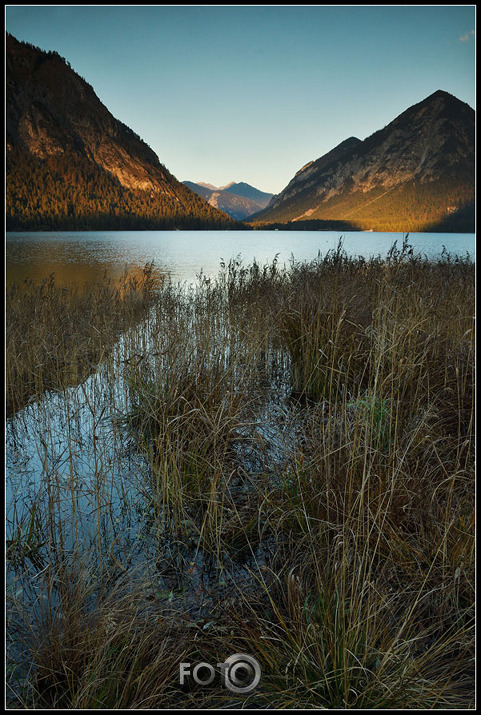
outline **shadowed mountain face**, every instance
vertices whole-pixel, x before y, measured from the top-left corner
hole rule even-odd
[[[229,217],[210,206],[173,177],[156,155],[132,130],[116,119],[100,101],[91,86],[71,69],[68,63],[55,52],[44,52],[7,34],[6,67],[7,217],[7,228],[228,228],[236,225]]]
[[[232,182],[225,186],[218,188],[210,184],[203,182],[196,183],[185,180],[184,184],[193,191],[197,193],[208,201],[210,205],[218,208],[228,214],[234,219],[241,221],[264,208],[267,206],[273,195],[259,190],[244,182],[237,183]]]
[[[474,110],[448,93],[438,90],[426,99],[405,111],[386,127],[364,140],[350,138],[327,154],[303,167],[280,194],[275,196],[266,209],[251,217],[251,221],[283,222],[319,219],[348,221],[359,228],[386,231],[440,230],[444,226],[450,226],[451,230],[474,231]]]
[[[273,194],[261,191],[244,182],[233,182],[223,188],[225,191],[248,199],[259,205],[263,208],[267,206],[272,198]]]

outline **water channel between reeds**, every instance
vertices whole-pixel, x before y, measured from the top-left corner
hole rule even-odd
[[[441,249],[436,260],[417,253],[405,238],[382,258],[350,257],[341,245],[309,261],[292,259],[288,269],[274,255],[265,264],[233,258],[206,275],[162,270],[152,302],[140,321],[124,329],[87,377],[33,397],[6,422],[7,654],[11,699],[24,703],[111,703],[96,687],[85,648],[96,630],[112,641],[114,653],[145,628],[158,640],[164,632],[175,635],[168,683],[174,682],[182,650],[208,658],[209,637],[223,648],[253,650],[269,675],[259,693],[264,703],[282,702],[283,679],[291,676],[295,703],[323,707],[393,702],[419,705],[458,702],[470,670],[459,654],[471,652],[473,553],[470,523],[472,509],[474,426],[474,267],[463,247],[458,258]],[[439,696],[441,672],[453,672],[452,692]],[[117,705],[144,702],[131,694],[121,699],[107,691]],[[414,686],[405,690],[406,667]],[[439,649],[447,655],[440,671]]]

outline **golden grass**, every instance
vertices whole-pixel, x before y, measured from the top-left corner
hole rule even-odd
[[[119,418],[147,467],[134,486],[143,511],[135,529],[137,564],[150,575],[137,581],[124,552],[115,551],[119,538],[99,533],[92,554],[86,545],[62,556],[61,522],[51,516],[56,507],[44,500],[20,519],[11,545],[11,565],[19,572],[34,552],[42,557],[42,535],[53,529],[58,559],[50,564],[44,587],[57,600],[44,602],[36,622],[22,616],[21,598],[11,597],[12,634],[25,633],[30,669],[21,689],[24,706],[78,707],[283,708],[456,708],[473,706],[474,659],[474,264],[447,256],[435,263],[413,255],[407,244],[384,260],[349,259],[340,250],[306,265],[293,263],[288,270],[231,262],[214,282],[204,278],[193,290],[166,284],[160,288],[142,330],[129,332],[121,382],[124,409]],[[218,663],[234,652],[246,652],[259,659],[263,675],[259,687],[247,696],[237,696],[216,683],[208,687],[178,685],[178,666],[181,661]],[[79,356],[83,354],[82,335],[77,335]],[[87,566],[71,570],[78,559]],[[42,373],[38,385],[50,384]]]
[[[125,328],[145,315],[152,302],[153,290],[158,278],[153,270],[153,264],[148,264],[140,274],[127,272],[118,280],[114,281],[104,276],[103,282],[90,285],[56,285],[54,273],[40,282],[35,283],[29,280],[9,286],[6,292],[6,397],[7,415],[11,415],[48,390],[60,390],[68,386],[77,384],[87,377],[106,356]]]

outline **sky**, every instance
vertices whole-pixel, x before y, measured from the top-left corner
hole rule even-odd
[[[120,5],[116,6],[6,5],[5,10],[5,31],[46,51],[56,50],[92,87],[109,111],[133,130],[154,150],[163,164],[178,180],[203,181],[217,186],[244,181],[263,191],[279,193],[305,164],[322,156],[351,135],[363,139],[387,125],[406,109],[441,88],[475,108],[475,5],[324,6],[320,5]]]

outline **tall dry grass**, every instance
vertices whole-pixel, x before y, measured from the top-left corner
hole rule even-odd
[[[310,263],[244,267],[238,259],[223,267],[217,280],[200,279],[195,289],[164,284],[141,331],[130,331],[124,345],[119,424],[147,467],[133,485],[142,508],[140,531],[146,545],[136,551],[149,576],[138,582],[126,562],[108,540],[97,539],[96,556],[104,549],[105,569],[100,573],[86,565],[89,580],[64,576],[73,556],[60,560],[47,579],[58,605],[41,609],[42,619],[27,628],[32,664],[27,703],[72,707],[143,707],[388,708],[448,708],[474,706],[474,266],[470,260],[445,256],[435,263],[414,254],[406,242],[383,260],[351,259],[339,249]],[[248,696],[236,696],[218,685],[180,687],[177,666],[182,661],[219,663],[234,652],[246,652],[259,659],[263,675],[259,687]],[[34,539],[48,520],[48,506],[24,517],[21,544],[15,547],[17,562],[42,549]],[[15,628],[25,632],[26,619],[15,617]],[[96,594],[95,607],[85,607],[93,588]],[[162,643],[158,658],[152,651],[155,640]],[[73,584],[66,593],[58,583]]]
[[[146,313],[152,303],[153,289],[160,278],[149,263],[142,271],[127,271],[116,281],[104,275],[103,282],[83,285],[57,285],[53,273],[41,282],[26,280],[21,284],[12,284],[6,291],[6,406],[8,417],[26,405],[30,399],[36,399],[49,390],[60,390],[68,386],[77,384],[87,377],[107,355],[123,331],[130,325],[137,323]]]

